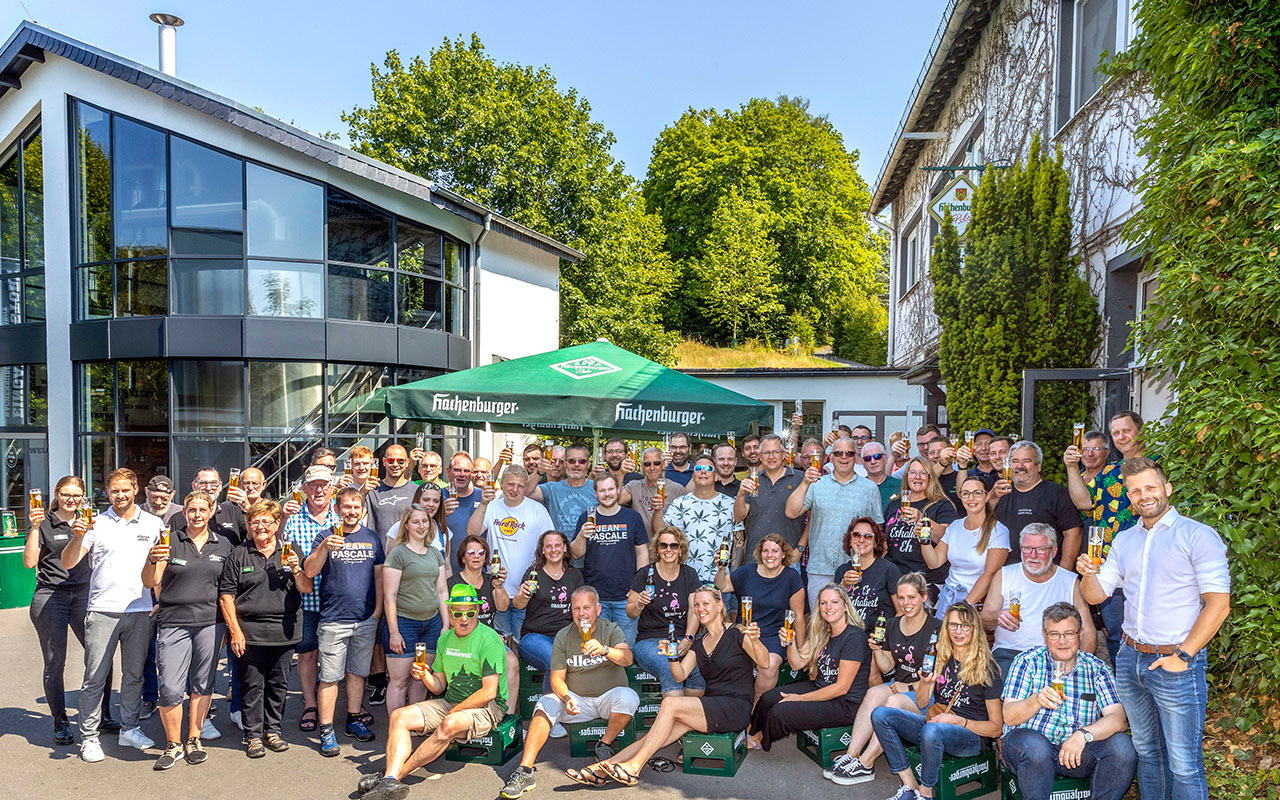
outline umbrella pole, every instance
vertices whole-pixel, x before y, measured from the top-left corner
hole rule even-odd
[[[599,443],[601,435],[601,429],[597,428],[592,428],[592,454],[591,458],[592,470],[595,464],[600,463],[599,450]]]

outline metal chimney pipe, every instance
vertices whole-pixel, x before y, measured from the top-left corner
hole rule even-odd
[[[167,75],[176,77],[176,29],[185,23],[182,19],[174,15],[163,13],[154,13],[148,18],[159,26],[158,44],[159,56],[159,68],[161,72]]]

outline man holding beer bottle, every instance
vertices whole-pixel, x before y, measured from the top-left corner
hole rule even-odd
[[[1043,645],[1026,650],[1013,661],[1003,692],[1003,714],[1002,761],[1016,777],[1025,800],[1049,800],[1055,775],[1090,779],[1093,800],[1121,800],[1133,779],[1137,755],[1126,731],[1127,722],[1111,670],[1100,659],[1079,649],[1083,618],[1073,605],[1061,602],[1050,605],[1042,614]]]

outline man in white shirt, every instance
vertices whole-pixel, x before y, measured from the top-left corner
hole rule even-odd
[[[545,531],[553,529],[551,517],[541,504],[525,496],[525,484],[529,474],[520,465],[510,465],[504,471],[501,484],[502,497],[495,503],[496,493],[490,484],[483,485],[481,498],[468,523],[468,534],[487,538],[492,550],[498,554],[506,573],[504,587],[511,596],[517,593],[534,559],[538,539]],[[513,608],[496,614],[495,623],[499,631],[518,639],[526,610]]]
[[[1100,569],[1085,553],[1076,560],[1085,599],[1100,604],[1118,588],[1124,589],[1124,616],[1122,644],[1115,658],[1117,687],[1129,721],[1138,758],[1137,780],[1141,797],[1208,798],[1202,747],[1206,710],[1206,648],[1230,612],[1230,579],[1225,545],[1215,530],[1180,514],[1168,502],[1173,490],[1156,460],[1126,457],[1122,469],[1128,500],[1142,522],[1119,533]]]
[[[158,543],[162,523],[159,518],[141,510],[134,502],[138,487],[135,472],[119,468],[108,475],[106,483],[111,508],[96,517],[90,529],[79,519],[73,527],[73,538],[60,555],[64,568],[73,569],[85,556],[91,556],[93,568],[85,624],[85,676],[79,696],[79,723],[82,735],[81,756],[85,762],[102,762],[104,755],[97,736],[101,702],[117,644],[120,648],[122,673],[120,689],[121,722],[120,744],[144,750],[155,746],[139,727],[144,664],[153,632],[151,616],[152,594],[143,588],[141,572],[150,549]]]

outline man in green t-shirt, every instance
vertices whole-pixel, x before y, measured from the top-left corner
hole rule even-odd
[[[500,796],[514,800],[535,787],[535,761],[553,726],[558,723],[582,723],[597,719],[607,720],[605,732],[595,745],[596,761],[604,761],[614,754],[613,745],[617,737],[630,722],[639,704],[638,694],[628,686],[625,668],[633,663],[633,655],[621,627],[614,622],[600,618],[601,604],[596,590],[590,586],[581,586],[574,591],[570,599],[573,622],[559,631],[553,642],[550,663],[550,693],[540,698],[530,722],[520,765],[514,770]]]
[[[507,696],[506,657],[503,641],[493,629],[478,622],[480,599],[471,585],[463,583],[452,588],[447,604],[453,627],[438,638],[435,665],[416,663],[411,668],[412,677],[421,681],[429,692],[443,697],[405,706],[394,711],[390,717],[385,776],[367,775],[357,784],[360,795],[368,800],[399,800],[407,795],[409,788],[400,779],[438,758],[452,742],[484,736],[498,726],[503,719]],[[417,731],[428,736],[415,751],[410,738]]]

